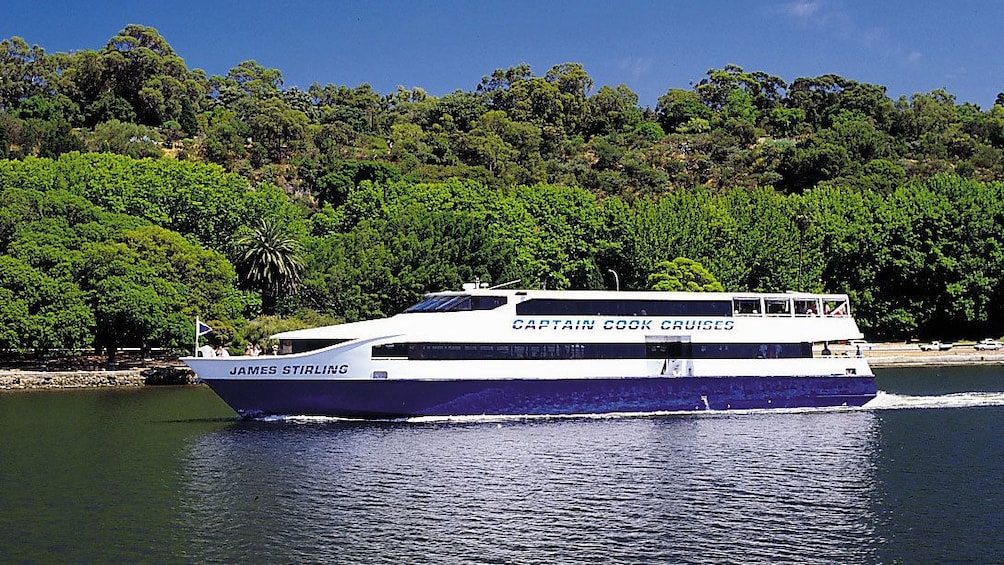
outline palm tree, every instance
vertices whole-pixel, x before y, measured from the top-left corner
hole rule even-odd
[[[274,314],[278,297],[284,293],[295,293],[298,285],[302,281],[303,266],[301,257],[302,247],[296,239],[282,228],[278,222],[262,219],[247,232],[239,236],[235,241],[238,253],[237,260],[239,272],[245,285],[260,291],[262,300],[262,313],[266,315]]]

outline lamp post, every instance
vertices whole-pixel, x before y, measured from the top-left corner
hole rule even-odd
[[[615,279],[615,287],[618,292],[619,290],[619,278],[617,273],[612,269],[608,269],[609,272],[612,273]]]

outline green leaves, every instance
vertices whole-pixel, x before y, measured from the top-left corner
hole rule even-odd
[[[671,261],[663,261],[656,265],[657,271],[648,277],[648,285],[652,290],[667,291],[700,292],[720,292],[724,290],[722,284],[706,269],[699,263],[683,257],[679,257]]]
[[[86,346],[91,336],[94,318],[86,304],[84,294],[73,284],[58,281],[23,262],[8,256],[0,255],[0,351],[6,352],[31,350],[42,353],[58,349],[75,350]]]
[[[240,231],[234,242],[237,250],[237,261],[243,281],[249,286],[261,292],[263,314],[270,315],[275,313],[276,300],[284,293],[295,293],[303,275],[302,246],[282,225],[275,221],[263,219],[253,226]]]
[[[219,178],[214,186],[212,176],[222,172],[201,165],[131,160],[111,155],[69,155],[58,161],[32,159],[22,162],[0,162],[0,296],[7,301],[0,313],[5,330],[0,333],[0,349],[42,352],[96,345],[112,353],[122,345],[145,347],[188,347],[188,320],[200,313],[207,319],[240,320],[245,302],[235,287],[236,273],[223,254],[197,244],[195,234],[209,234],[222,248],[228,247],[232,226],[218,237],[220,224],[234,226],[249,207],[243,199],[248,191]],[[108,210],[131,212],[162,224],[188,227],[190,240],[167,228],[152,225],[144,218]],[[208,192],[217,196],[204,204],[197,200]],[[226,204],[224,194],[229,194],[231,211],[215,209]]]
[[[17,38],[0,41],[0,159],[0,182],[0,256],[13,262],[0,294],[6,328],[0,332],[0,348],[46,348],[96,337],[108,345],[125,340],[176,343],[192,310],[239,328],[259,296],[266,312],[311,307],[351,319],[394,313],[427,289],[454,287],[475,277],[552,288],[609,288],[609,270],[617,272],[624,288],[644,288],[653,274],[682,281],[675,257],[699,261],[728,288],[739,290],[844,290],[854,295],[861,324],[877,336],[994,327],[1003,318],[1004,194],[996,181],[1004,171],[1004,108],[983,111],[940,90],[891,101],[884,87],[829,75],[786,82],[776,76],[731,65],[713,70],[689,89],[669,88],[653,110],[638,107],[638,96],[626,86],[597,86],[580,63],[558,64],[539,77],[525,64],[494,71],[472,92],[457,91],[437,98],[417,87],[383,95],[368,84],[284,88],[282,72],[246,60],[221,77],[190,70],[154,28],[129,24],[100,50],[50,54]],[[28,343],[6,329],[29,320],[39,340]],[[118,320],[114,336],[99,320]]]

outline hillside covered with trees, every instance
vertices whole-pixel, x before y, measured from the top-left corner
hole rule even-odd
[[[671,288],[671,259],[697,260],[728,290],[813,290],[851,293],[862,328],[871,339],[982,337],[1004,333],[1004,178],[1004,94],[986,111],[941,90],[891,101],[883,87],[832,75],[786,80],[733,66],[712,70],[687,88],[669,87],[654,108],[643,108],[627,85],[597,87],[580,64],[566,62],[537,77],[527,65],[494,70],[471,89],[436,97],[417,89],[380,94],[367,85],[284,87],[281,72],[247,60],[220,77],[193,70],[153,28],[130,25],[100,50],[50,54],[15,37],[0,42],[0,351],[11,353],[130,347],[189,348],[196,314],[215,328],[213,338],[235,346],[282,329],[340,319],[363,319],[398,312],[429,290],[453,288],[473,279],[550,288],[614,288],[613,270],[624,289]]]

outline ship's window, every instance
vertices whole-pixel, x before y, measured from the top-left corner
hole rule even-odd
[[[474,296],[462,294],[460,295],[449,295],[429,297],[405,310],[406,313],[421,312],[442,312],[476,310],[490,310],[506,304],[507,300],[506,296]]]
[[[436,296],[428,298],[416,304],[405,310],[405,312],[424,312],[435,308],[439,304],[445,301],[447,297]]]
[[[646,344],[646,358],[653,359],[668,359],[691,358],[691,342],[676,342],[650,342]]]
[[[488,344],[468,343],[411,343],[408,349],[408,358],[412,360],[559,360],[582,359],[630,359],[643,358],[645,347],[641,344],[599,344],[553,343]]]
[[[735,298],[733,301],[734,311],[735,315],[744,316],[759,316],[762,312],[762,305],[759,298]]]
[[[408,356],[408,344],[404,343],[392,343],[390,344],[386,344],[376,345],[372,347],[372,357],[396,357],[403,358]]]
[[[788,298],[765,298],[764,302],[767,315],[772,316],[789,316],[791,313],[791,300]]]
[[[319,340],[289,340],[288,349],[284,349],[288,353],[299,353],[317,350],[351,340],[343,339]]]
[[[528,343],[506,344],[470,343],[423,343],[395,344],[373,347],[373,357],[394,357],[412,360],[541,360],[604,359],[710,359],[805,358],[812,357],[812,348],[810,343],[761,344],[752,343],[734,344],[697,344],[690,342],[654,342],[646,344],[636,343]]]
[[[817,316],[820,310],[818,302],[820,302],[815,297],[810,299],[795,299],[794,302],[796,316]]]
[[[824,301],[824,315],[836,317],[849,316],[849,307],[848,302],[844,299],[828,299]]]
[[[732,316],[731,302],[723,300],[651,300],[629,299],[592,300],[570,299],[546,299],[536,298],[517,304],[517,315],[584,315],[619,316]]]
[[[440,311],[471,310],[471,297],[466,295],[461,296],[457,296],[438,304],[435,310]]]
[[[474,296],[472,299],[472,310],[491,310],[497,308],[506,304],[508,299],[504,296]]]
[[[810,343],[777,343],[751,344],[721,343],[719,344],[691,344],[690,357],[696,359],[762,359],[785,358],[812,358],[812,348]]]

